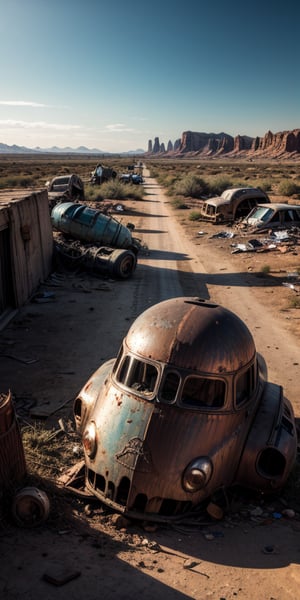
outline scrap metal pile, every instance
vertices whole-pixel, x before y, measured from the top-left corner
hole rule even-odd
[[[54,233],[54,251],[56,259],[63,263],[65,267],[74,269],[81,268],[97,274],[101,273],[122,279],[126,279],[132,275],[137,265],[137,255],[141,246],[139,240],[133,237],[130,228],[123,225],[111,216],[105,215],[99,210],[83,205],[75,203],[62,203],[54,207],[51,213],[51,220],[53,228],[58,233]]]
[[[215,239],[219,238],[226,239],[239,238],[239,242],[233,242],[229,245],[234,249],[230,252],[233,254],[240,252],[264,252],[278,250],[282,253],[285,253],[300,245],[300,227],[293,227],[289,229],[270,230],[267,234],[264,232],[264,237],[258,238],[250,238],[251,232],[242,232],[238,229],[234,229],[222,230],[210,236],[210,239]],[[198,235],[203,235],[204,231],[199,231]],[[249,238],[246,241],[245,238]]]
[[[86,244],[78,240],[70,239],[59,233],[55,233],[54,238],[54,258],[57,265],[74,271],[81,270],[87,271],[92,274],[126,279],[131,276],[136,266],[136,257],[130,250],[97,246],[90,244]]]
[[[293,227],[292,229],[286,230],[271,231],[269,235],[261,239],[250,239],[245,243],[230,244],[234,248],[231,253],[241,252],[258,251],[263,252],[275,250],[279,250],[280,252],[285,253],[296,246],[300,244],[300,227]]]

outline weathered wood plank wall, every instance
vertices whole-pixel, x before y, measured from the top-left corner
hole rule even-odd
[[[51,271],[53,255],[53,236],[49,208],[48,195],[46,190],[36,191],[27,195],[14,197],[14,192],[8,202],[6,192],[5,202],[0,196],[0,226],[2,230],[8,227],[9,233],[11,269],[15,308],[22,306],[38,287],[42,280],[46,279]]]

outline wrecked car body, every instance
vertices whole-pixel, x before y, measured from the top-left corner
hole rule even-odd
[[[58,202],[67,201],[76,201],[84,200],[85,195],[84,188],[84,184],[81,178],[75,174],[69,174],[71,175],[58,176],[54,178],[49,182],[45,183],[48,191],[49,204],[52,209]]]
[[[115,179],[117,175],[117,173],[113,168],[107,167],[99,163],[91,174],[91,178],[90,181],[91,185],[100,185],[105,182],[109,181],[111,179]]]
[[[122,224],[111,216],[105,215],[99,210],[77,203],[70,203],[57,204],[51,211],[51,222],[54,229],[74,239],[84,242],[85,246],[81,248],[77,247],[74,252],[72,247],[70,254],[57,243],[57,248],[61,256],[67,255],[84,259],[85,264],[92,263],[95,269],[124,278],[129,277],[136,268],[138,252],[141,246],[139,240],[133,237],[130,229]],[[94,247],[87,248],[87,244]]]
[[[124,339],[117,357],[106,362],[94,373],[75,399],[74,414],[77,431],[81,434],[85,460],[85,487],[88,492],[113,509],[131,518],[157,521],[177,519],[195,513],[200,503],[217,491],[236,484],[264,492],[282,489],[296,458],[297,442],[293,410],[281,387],[267,381],[265,363],[257,353],[251,333],[237,316],[223,307],[190,296],[163,301],[149,308],[135,320]]]
[[[255,207],[254,207],[247,217],[243,219],[239,225],[239,228],[243,230],[248,230],[252,232],[262,232],[279,229],[289,229],[293,227],[300,227],[300,205],[293,205],[285,203],[274,203],[270,204],[260,203]]]
[[[125,174],[121,174],[119,178],[120,182],[125,183],[129,183],[137,185],[142,184],[143,184],[144,181],[142,175],[137,173],[123,173]]]
[[[236,188],[225,190],[220,197],[211,198],[204,201],[200,210],[202,219],[210,221],[214,223],[232,222],[248,215],[252,208],[260,202],[266,203],[270,201],[266,193],[258,188],[252,188]]]

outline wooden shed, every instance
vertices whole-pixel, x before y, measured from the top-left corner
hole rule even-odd
[[[38,287],[42,280],[48,277],[52,267],[53,247],[53,237],[47,190],[35,191],[6,190],[0,192],[0,329],[32,295]]]

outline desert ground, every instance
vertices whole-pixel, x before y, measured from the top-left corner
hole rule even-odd
[[[0,333],[1,364],[0,371],[2,391],[11,389],[23,432],[44,429],[50,430],[44,441],[48,447],[47,463],[41,475],[45,455],[42,448],[40,459],[28,449],[27,459],[31,482],[46,490],[50,500],[49,518],[37,528],[20,528],[7,513],[0,519],[0,545],[2,557],[0,575],[1,598],[8,600],[62,599],[68,596],[75,600],[101,598],[126,600],[132,597],[211,600],[295,600],[299,595],[300,573],[300,521],[299,482],[296,471],[281,495],[267,498],[242,490],[230,493],[221,519],[215,520],[204,510],[199,519],[174,525],[152,525],[127,521],[93,499],[86,500],[66,491],[57,482],[66,470],[66,456],[70,467],[82,457],[79,439],[74,430],[72,408],[75,397],[88,378],[102,362],[115,356],[130,325],[143,310],[160,301],[174,296],[198,296],[224,305],[243,319],[253,335],[257,349],[266,359],[269,380],[282,385],[294,408],[296,419],[300,416],[299,380],[300,372],[300,316],[296,301],[298,292],[282,284],[294,281],[292,274],[300,267],[299,248],[295,244],[284,251],[233,253],[231,244],[241,238],[212,237],[225,228],[201,222],[191,223],[183,211],[172,209],[169,198],[145,168],[145,199],[124,202],[124,212],[117,218],[135,225],[134,234],[142,243],[137,268],[132,278],[125,281],[104,279],[85,273],[56,270],[41,286],[41,290],[54,292],[53,302],[38,303],[32,298]],[[53,444],[53,467],[50,459]]]

